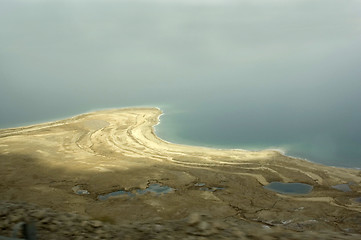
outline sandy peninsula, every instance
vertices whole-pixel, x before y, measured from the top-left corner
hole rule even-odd
[[[145,221],[154,219],[171,220],[182,219],[195,212],[204,213],[218,219],[237,222],[241,221],[269,226],[279,226],[295,231],[316,230],[348,231],[361,233],[361,204],[353,199],[361,197],[361,174],[359,170],[324,166],[303,160],[287,157],[276,151],[268,150],[263,151],[225,150],[175,144],[164,141],[156,136],[152,127],[158,123],[161,112],[158,108],[128,108],[124,109],[107,110],[84,114],[64,120],[23,127],[0,130],[0,201],[24,202],[50,208],[57,211],[72,212],[98,219],[106,219],[114,223],[121,223],[127,221]],[[303,195],[285,195],[268,190],[262,187],[274,181],[288,183],[292,182],[305,183],[313,186],[313,192]],[[146,190],[152,183],[172,190],[165,194],[136,194],[141,190]],[[351,191],[345,192],[332,188],[333,185],[349,183]],[[109,197],[105,200],[98,197],[120,190],[130,193]]]

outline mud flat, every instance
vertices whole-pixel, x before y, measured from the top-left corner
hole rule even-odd
[[[271,150],[257,152],[238,150],[225,150],[175,144],[164,141],[155,135],[153,126],[157,124],[161,110],[154,108],[128,108],[94,112],[59,121],[17,128],[0,130],[0,200],[10,202],[24,202],[50,208],[57,211],[71,212],[119,224],[131,221],[149,221],[156,219],[163,221],[183,219],[195,212],[203,213],[221,221],[242,222],[262,226],[286,228],[291,231],[320,230],[361,233],[361,203],[354,200],[361,197],[361,174],[359,170],[330,167],[288,157]],[[309,184],[313,191],[307,194],[288,195],[270,191],[263,187],[272,182]],[[126,194],[99,200],[98,196],[119,191],[135,193],[155,185],[168,187],[175,190],[165,194],[156,194],[149,192],[131,197]],[[331,186],[349,183],[350,191],[341,191]],[[206,187],[217,191],[201,191],[199,183]]]

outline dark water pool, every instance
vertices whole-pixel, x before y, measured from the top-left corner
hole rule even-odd
[[[280,193],[285,194],[307,194],[311,192],[313,188],[313,186],[307,184],[299,183],[287,183],[275,182],[271,182],[271,183],[263,187],[266,189]]]
[[[166,186],[163,186],[159,184],[150,184],[146,189],[142,190],[140,189],[135,192],[140,195],[141,195],[145,194],[149,192],[156,193],[157,195],[162,194],[166,194],[174,191],[174,189],[170,187]]]
[[[203,187],[199,189],[199,190],[203,191],[207,191],[214,192],[218,190],[222,190],[225,188],[221,187]]]
[[[134,192],[133,192],[122,190],[117,191],[102,195],[98,195],[100,196],[96,197],[100,200],[106,200],[111,197],[122,196],[134,197],[138,195],[143,195],[149,192],[151,193],[155,193],[157,195],[165,194],[173,192],[175,190],[172,188],[167,186],[163,186],[159,184],[151,184],[145,189],[138,189]]]

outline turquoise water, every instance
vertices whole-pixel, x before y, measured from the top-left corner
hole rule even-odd
[[[351,118],[356,114],[351,113],[346,116],[339,115],[332,118],[327,119],[327,114],[317,116],[305,114],[301,119],[296,119],[300,116],[288,116],[290,111],[278,112],[275,117],[274,115],[265,116],[269,113],[253,112],[254,116],[248,116],[252,110],[243,112],[247,115],[244,119],[242,112],[234,113],[233,110],[238,110],[228,106],[224,109],[207,108],[205,105],[204,108],[200,108],[199,112],[195,109],[191,111],[179,112],[179,113],[165,110],[165,114],[160,117],[161,123],[155,127],[157,135],[166,140],[174,143],[198,145],[210,147],[223,148],[233,148],[253,150],[272,149],[277,149],[290,156],[294,156],[327,165],[357,168],[361,168],[361,131],[360,126],[354,125],[351,126],[341,120],[348,117]]]
[[[361,29],[361,1],[322,0],[316,1],[243,0],[235,1],[214,0],[174,1],[160,0],[106,1],[96,0],[80,1],[64,0],[45,1],[1,0],[0,8],[0,128],[13,127],[63,118],[99,109],[133,106],[158,106],[164,111],[157,133],[163,138],[171,142],[215,147],[257,150],[267,148],[283,149],[287,154],[327,165],[361,168]]]

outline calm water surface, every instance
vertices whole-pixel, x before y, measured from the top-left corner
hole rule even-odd
[[[285,1],[279,0],[201,1],[175,1],[159,0],[111,1],[91,0],[83,1],[1,0],[0,8],[0,127],[5,128],[62,118],[98,109],[131,106],[158,106],[165,112],[156,131],[163,138],[172,142],[216,147],[252,149],[277,148],[285,150],[287,154],[305,158],[322,164],[361,168],[361,5],[360,1],[321,0],[317,1],[305,0]]]
[[[307,194],[311,192],[313,188],[313,186],[307,184],[299,183],[287,183],[275,182],[271,182],[271,183],[263,187],[266,189],[274,191],[279,193],[286,194]]]

